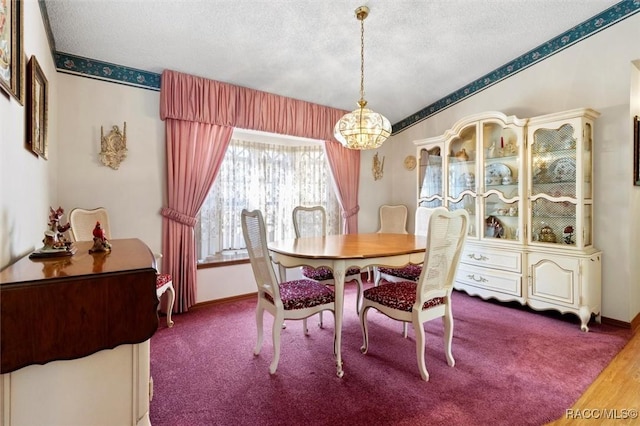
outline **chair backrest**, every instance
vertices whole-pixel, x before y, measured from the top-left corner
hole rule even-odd
[[[432,214],[437,211],[447,211],[447,208],[441,206],[439,207],[431,208],[422,206],[418,206],[415,215],[414,230],[415,235],[427,236],[429,220]]]
[[[379,210],[380,226],[378,233],[387,233],[408,234],[406,227],[408,212],[406,205],[382,205]]]
[[[281,302],[278,283],[268,250],[265,225],[262,213],[258,210],[249,211],[243,208],[241,215],[241,222],[244,239],[246,244],[254,276],[258,289],[259,297],[263,297],[264,293],[270,294],[276,305]]]
[[[307,237],[322,236],[326,235],[327,218],[325,209],[321,206],[303,207],[305,206],[298,206],[294,208],[292,215],[295,234],[296,238]]]
[[[435,211],[430,218],[425,256],[422,272],[419,279],[418,292],[416,300],[416,306],[423,306],[424,302],[434,297],[446,296],[452,290],[460,258],[466,238],[469,219],[468,212],[462,208],[454,211]]]
[[[93,231],[97,222],[100,222],[101,226],[105,233],[107,239],[111,238],[108,214],[106,208],[100,207],[93,209],[73,208],[69,214],[69,222],[71,226],[70,235],[73,242],[80,241],[93,241]]]

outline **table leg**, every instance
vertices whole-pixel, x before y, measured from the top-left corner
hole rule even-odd
[[[335,315],[334,353],[336,358],[337,374],[338,377],[342,378],[344,374],[342,367],[341,348],[342,321],[343,317],[344,295],[344,282],[346,269],[344,260],[335,260],[333,265],[334,283],[335,305]]]

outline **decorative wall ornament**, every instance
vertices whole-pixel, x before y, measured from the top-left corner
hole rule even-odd
[[[102,163],[106,166],[108,166],[115,170],[118,170],[120,164],[126,157],[127,150],[126,145],[126,122],[124,122],[123,131],[120,130],[117,125],[113,126],[111,132],[106,136],[104,136],[103,127],[101,127],[101,147],[100,158]]]
[[[384,161],[384,157],[383,157],[381,162],[379,159],[377,151],[373,158],[373,164],[372,169],[374,180],[378,180],[382,179],[383,175]]]

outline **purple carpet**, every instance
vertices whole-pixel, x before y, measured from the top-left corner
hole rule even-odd
[[[453,352],[456,367],[448,367],[444,354],[441,319],[426,324],[426,361],[431,381],[421,381],[416,361],[414,333],[409,325],[409,339],[402,338],[402,325],[373,310],[369,312],[370,347],[367,356],[358,352],[363,338],[355,311],[355,286],[348,283],[345,305],[342,348],[345,376],[337,379],[332,353],[333,315],[325,313],[323,330],[317,327],[317,317],[309,319],[310,336],[303,335],[301,321],[289,321],[282,335],[280,364],[274,377],[267,372],[272,356],[271,331],[272,317],[265,313],[265,341],[259,357],[252,354],[256,336],[254,299],[204,307],[174,317],[175,326],[169,330],[161,320],[159,331],[151,338],[151,372],[154,382],[154,398],[150,404],[150,416],[153,426],[248,425],[541,425],[562,416],[631,337],[630,330],[590,322],[589,333],[580,332],[578,317],[550,312],[533,312],[516,304],[501,304],[455,292],[453,298],[454,328]]]

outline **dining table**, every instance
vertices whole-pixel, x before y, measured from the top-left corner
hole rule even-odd
[[[350,268],[363,268],[375,266],[400,267],[410,264],[423,264],[426,247],[426,237],[412,234],[369,233],[361,234],[346,234],[299,238],[276,241],[268,244],[269,251],[273,262],[278,265],[281,280],[286,280],[286,269],[304,266],[317,267],[324,266],[332,269],[334,277],[335,309],[335,334],[334,349],[338,377],[343,377],[344,373],[341,351],[342,328],[344,301],[344,286],[345,272]]]

